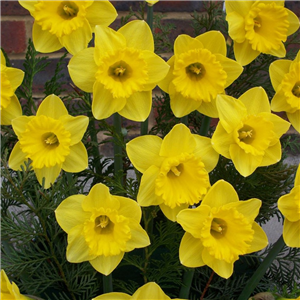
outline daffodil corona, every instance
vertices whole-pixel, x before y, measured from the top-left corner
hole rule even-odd
[[[70,196],[59,205],[55,212],[57,221],[62,228],[68,235],[67,258],[69,262],[78,263],[85,261],[89,261],[94,268],[99,272],[106,275],[110,274],[117,266],[123,258],[125,252],[129,252],[136,248],[140,248],[148,246],[150,242],[149,238],[145,230],[140,226],[141,214],[141,210],[138,204],[133,200],[124,197],[110,195],[108,187],[102,184],[96,184],[92,188],[87,196],[81,195]]]
[[[281,158],[281,146],[279,138],[289,129],[290,123],[271,113],[269,101],[266,93],[262,87],[256,87],[247,91],[238,99],[224,95],[217,96],[217,106],[220,120],[212,137],[212,145],[217,152],[227,158],[232,160],[235,167],[240,174],[246,177],[253,173],[257,167],[271,165],[277,163]]]
[[[283,238],[287,246],[300,248],[300,166],[299,164],[295,179],[294,188],[290,192],[290,193],[283,196],[278,200],[278,207],[284,216],[285,217],[283,227]]]
[[[234,52],[236,60],[242,65],[246,65],[253,61],[260,53],[270,54],[279,57],[283,57],[286,55],[286,51],[283,42],[285,42],[288,36],[296,32],[299,27],[299,19],[294,13],[284,7],[284,1],[231,1],[225,0],[226,12],[226,20],[228,21],[229,29],[229,34],[234,42]]]
[[[143,21],[136,20],[128,23],[117,31],[103,26],[96,26],[95,33],[95,46],[84,50],[80,52],[71,59],[68,67],[70,75],[73,81],[78,87],[87,92],[93,92],[92,112],[96,119],[104,119],[116,112],[128,119],[135,121],[143,121],[149,116],[152,103],[152,90],[160,80],[162,80],[167,74],[169,67],[165,61],[154,53],[154,45],[152,33],[147,23]]]
[[[240,202],[237,194],[232,186],[224,180],[220,180],[213,185],[197,208],[182,210],[177,217],[177,221],[183,228],[186,232],[183,237],[180,245],[179,254],[181,263],[186,266],[194,268],[206,265],[214,270],[221,277],[228,278],[232,275],[234,262],[238,260],[239,256],[261,250],[268,245],[267,236],[263,230],[254,220],[258,213],[262,202],[258,199],[252,199]]]
[[[12,126],[19,140],[13,149],[9,159],[9,167],[15,170],[20,170],[25,161],[30,162],[40,184],[41,184],[45,178],[44,187],[49,188],[54,182],[62,169],[68,172],[78,172],[82,171],[87,167],[88,163],[87,151],[81,140],[85,132],[88,125],[88,118],[85,116],[80,116],[74,117],[69,115],[68,112],[60,98],[54,95],[51,95],[44,99],[37,111],[36,116],[23,116],[16,118],[12,121]]]
[[[24,76],[24,72],[16,68],[8,67],[6,65],[6,60],[1,49],[1,67],[0,65],[1,71],[1,103],[0,107],[1,113],[1,125],[11,125],[11,120],[22,115],[22,109],[18,99],[15,93],[16,89],[20,86],[23,80]]]
[[[159,205],[166,217],[175,222],[177,213],[181,210],[200,201],[207,191],[210,186],[208,174],[216,165],[219,157],[217,153],[212,148],[210,139],[199,135],[191,134],[190,130],[183,124],[178,124],[169,132],[163,140],[156,136],[144,136],[138,137],[129,142],[126,147],[128,156],[135,168],[143,174],[137,198],[138,203],[143,206]]]
[[[1,273],[1,296],[0,298],[3,300],[30,300],[31,298],[21,294],[18,287],[14,282],[10,282],[4,270],[2,268]]]
[[[114,300],[163,300],[171,300],[171,298],[166,295],[162,290],[159,285],[158,285],[154,282],[148,282],[141,287],[136,290],[132,296],[129,295],[124,293],[117,292],[113,292],[108,294],[104,294],[92,299],[93,300],[105,300],[109,299]],[[181,300],[177,298],[173,300]]]
[[[186,35],[181,35],[176,38],[174,45],[174,54],[168,62],[170,69],[168,75],[159,84],[160,88],[170,95],[170,100],[171,108],[176,117],[182,117],[195,110],[211,117],[218,117],[215,101],[217,94],[224,93],[225,88],[229,86],[242,72],[243,68],[236,62],[226,57],[226,44],[224,36],[218,31],[210,31],[193,38]]]
[[[271,82],[276,92],[271,102],[271,109],[276,112],[285,111],[289,120],[295,129],[300,133],[300,51],[299,51],[294,61],[284,59],[275,61],[271,64],[269,69]]]
[[[32,36],[34,45],[37,51],[44,53],[53,52],[64,47],[73,55],[81,50],[85,49],[92,38],[92,33],[96,25],[108,26],[117,18],[117,12],[111,3],[105,0],[99,1],[37,1],[26,1],[18,1],[24,8],[28,10],[35,20],[33,26]]]

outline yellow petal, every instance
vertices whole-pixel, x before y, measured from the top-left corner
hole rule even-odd
[[[110,117],[113,113],[120,111],[124,107],[126,103],[126,99],[124,98],[114,98],[109,90],[105,89],[104,85],[98,82],[95,82],[93,90],[92,112],[93,112],[94,117],[98,120],[103,119]]]
[[[170,299],[162,290],[159,286],[159,285],[154,282],[148,282],[138,289],[136,291],[132,296],[131,300],[142,300],[155,299],[166,300],[170,300]]]
[[[295,222],[292,222],[286,219],[284,220],[283,231],[283,238],[287,246],[291,247],[295,247],[299,248],[300,246],[300,220]]]
[[[152,91],[144,91],[138,92],[138,91],[133,93],[130,97],[126,99],[126,103],[123,107],[122,109],[118,110],[118,113],[122,116],[128,119],[139,122],[144,121],[146,120],[150,113],[152,105]]]
[[[37,111],[36,116],[39,116],[44,115],[50,117],[54,119],[58,119],[63,116],[68,114],[68,112],[62,100],[57,96],[53,94],[48,96],[42,101]]]
[[[15,94],[13,96],[9,104],[6,108],[2,108],[1,111],[1,125],[11,125],[13,119],[22,116],[22,109],[19,101]]]
[[[86,196],[84,195],[74,195],[67,198],[59,205],[55,211],[55,213],[56,219],[62,229],[67,233],[74,227],[84,222],[85,219],[89,218],[90,214],[89,212],[84,212],[81,205],[83,200]]]
[[[253,61],[260,53],[259,51],[255,50],[253,50],[251,45],[248,41],[248,40],[243,41],[245,42],[240,43],[234,42],[234,53],[236,61],[243,66],[247,65]],[[242,2],[246,2],[248,1],[244,1]]]
[[[210,255],[207,249],[205,247],[202,255],[204,264],[208,265],[211,268],[220,276],[226,279],[227,279],[232,275],[233,271],[233,262],[231,263],[227,262],[223,260],[219,260]]]
[[[271,107],[272,111],[277,112],[285,111],[289,111],[290,109],[290,105],[287,103],[285,94],[283,90],[279,90],[274,96],[272,100],[271,101]]]
[[[246,32],[244,26],[245,28],[245,21],[244,16],[235,11],[231,11],[233,12],[227,13],[226,18],[227,23],[228,21],[228,32],[230,37],[235,41],[239,43],[245,42],[244,41]]]
[[[233,162],[235,167],[240,174],[245,177],[249,176],[250,175],[255,171],[257,167],[259,167],[262,161],[263,157],[258,155],[255,156],[250,153],[245,153],[245,151],[235,144],[234,144],[230,146],[229,150],[230,152],[230,156]]]
[[[134,139],[127,143],[126,148],[127,153],[130,160],[136,169],[142,173],[144,173],[150,166],[154,165],[159,168],[163,160],[163,158],[159,156],[159,153],[162,142],[161,137],[148,135],[149,136],[141,136]]]
[[[202,244],[200,239],[198,239],[194,238],[191,234],[187,233],[185,233],[181,241],[179,249],[179,256],[181,264],[185,266],[193,268],[198,267],[204,266],[205,264],[202,258],[202,253],[204,248]]]
[[[191,37],[185,34],[181,34],[175,39],[174,46],[174,52],[176,56],[189,51],[193,49],[202,48],[203,48],[203,44],[197,39]]]
[[[48,53],[56,51],[62,48],[63,47],[59,40],[57,36],[53,34],[46,30],[42,30],[42,27],[35,22],[34,22],[33,26],[32,35],[34,45],[37,51],[41,52],[42,53]]]
[[[216,104],[216,99],[214,98],[210,101],[212,102],[206,102],[202,101],[200,106],[197,109],[200,113],[206,116],[213,118],[219,118],[219,116]]]
[[[93,1],[92,5],[87,8],[86,11],[86,17],[93,30],[96,25],[99,25],[108,26],[116,19],[117,15],[118,15],[116,10],[112,4],[108,1]]]
[[[278,208],[288,221],[295,222],[299,220],[300,220],[300,211],[299,213],[300,207],[300,188],[299,186],[295,186],[291,191],[289,194],[284,195],[278,199]]]
[[[159,172],[159,168],[153,165],[154,166],[152,166],[146,170],[141,179],[141,181],[137,197],[137,200],[140,206],[145,206],[158,205],[164,201],[155,195],[155,181],[158,176]]]
[[[299,28],[299,20],[298,16],[291,11],[287,9],[286,8],[286,12],[288,13],[288,19],[289,25],[287,33],[287,35],[290,35],[297,31]]]
[[[106,53],[112,53],[117,50],[126,46],[126,39],[121,33],[117,32],[110,28],[103,26],[97,25],[95,28],[95,60],[96,64],[99,63],[104,55],[106,55]]]
[[[223,56],[226,56],[227,49],[226,46],[226,42],[224,37],[220,31],[211,30],[211,31],[206,32],[196,37],[197,40],[201,42],[204,48],[208,49],[211,53],[215,54],[219,54]]]
[[[219,54],[216,54],[216,56],[217,60],[221,63],[223,70],[226,72],[227,76],[226,83],[224,87],[226,88],[234,82],[240,75],[243,71],[243,67],[240,64],[233,60]]]
[[[297,169],[297,170],[295,179],[294,186],[299,186],[300,184],[300,162]]]
[[[234,203],[239,201],[238,195],[237,194],[235,190],[230,183],[227,182],[223,180],[219,180],[211,187],[206,195],[202,201],[201,205],[206,205],[212,207],[220,207],[226,204],[234,202]]]
[[[25,0],[26,1],[20,0],[19,3],[21,6],[30,11],[30,12],[35,10],[35,9],[34,5],[38,3],[38,1],[37,0],[33,1]]]
[[[24,73],[22,70],[15,68],[7,67],[5,71],[6,71],[6,74],[9,79],[11,86],[14,91],[21,85],[24,77]]]
[[[94,56],[95,48],[91,47],[81,51],[72,57],[68,65],[69,74],[72,80],[75,84],[77,86],[84,91],[91,93],[93,90],[93,86],[96,80],[95,75],[97,70],[97,66],[94,60]]]
[[[84,170],[88,167],[88,156],[87,151],[83,143],[81,142],[80,142],[71,146],[70,147],[70,153],[66,158],[62,165],[62,169],[67,172],[74,173],[80,172]]]
[[[243,95],[239,97],[239,100],[244,104],[247,109],[248,116],[249,115],[257,115],[258,113],[265,112],[271,112],[269,101],[268,97],[265,91],[262,87],[255,87],[246,91]]]
[[[34,171],[38,180],[40,184],[42,186],[43,178],[45,178],[45,182],[44,187],[46,189],[50,188],[51,185],[54,184],[54,183],[56,179],[59,175],[61,170],[61,166],[62,165],[58,164],[52,167],[45,167],[38,169],[34,169]]]
[[[114,292],[109,292],[111,293],[106,293],[101,295],[91,299],[94,300],[117,300],[115,299],[122,300],[130,300],[132,299],[131,296],[124,293]],[[97,2],[99,2],[98,0]]]
[[[292,124],[295,129],[300,133],[300,110],[295,111],[297,112],[291,113],[287,112],[287,116],[289,120]]]
[[[88,117],[84,116],[78,116],[74,117],[70,115],[65,115],[60,118],[66,130],[70,132],[71,136],[71,140],[70,144],[71,146],[80,142],[87,128],[89,121]]]
[[[140,207],[136,201],[125,197],[112,195],[114,196],[111,197],[116,198],[120,205],[120,206],[118,209],[118,214],[127,217],[125,218],[133,219],[135,223],[140,222],[142,213],[141,214],[141,209]]]
[[[84,49],[87,48],[89,42],[92,38],[92,30],[88,21],[87,20],[83,20],[83,22],[82,26],[73,31],[69,34],[67,35],[63,35],[63,36],[59,38],[60,43],[65,47],[70,54],[74,55]]]
[[[9,158],[8,164],[10,168],[16,171],[19,170],[21,170],[21,166],[22,166],[26,169],[24,161],[25,162],[29,161],[28,160],[26,157],[27,155],[23,152],[22,151],[20,147],[20,143],[18,142],[17,142],[12,151]]]
[[[139,20],[136,20],[129,22],[123,26],[118,30],[118,33],[121,33],[126,39],[126,41],[127,47],[131,47],[136,49],[154,51],[154,42],[152,33],[150,28],[148,24],[144,21]]]
[[[233,135],[226,132],[222,124],[219,123],[216,128],[211,140],[213,148],[220,154],[225,157],[229,159],[230,157],[229,148],[231,144],[235,143],[235,141]]]
[[[282,151],[280,141],[277,142],[277,143],[270,147],[265,150],[265,153],[262,160],[260,164],[260,166],[268,166],[276,163],[280,161],[282,155]]]
[[[216,102],[217,107],[221,124],[228,133],[232,132],[236,128],[242,125],[242,121],[247,115],[247,111],[245,105],[240,101],[232,97],[224,95],[219,94],[217,97]]]
[[[182,227],[185,231],[189,233],[195,238],[201,238],[201,231],[204,222],[209,215],[211,210],[211,208],[203,203],[195,209],[185,209],[180,211],[177,215],[176,220]]]
[[[269,69],[270,79],[273,87],[276,92],[278,88],[278,87],[282,80],[285,74],[289,72],[290,66],[292,63],[292,61],[283,59],[282,60],[278,60],[271,63]]]
[[[283,43],[281,43],[280,42],[279,49],[270,49],[267,54],[270,54],[277,57],[285,57],[286,55],[286,51],[285,47]]]
[[[252,228],[254,231],[253,241],[252,241],[250,246],[248,250],[248,253],[250,253],[262,250],[263,249],[268,245],[268,239],[266,234],[262,228],[255,222],[253,222],[252,227]],[[246,217],[246,214],[245,215]]]
[[[196,142],[190,131],[188,127],[183,124],[176,124],[168,134],[164,138],[162,143],[160,152],[160,156],[169,157],[180,155],[182,153],[189,153],[193,152],[196,146]]]
[[[168,61],[167,63],[170,67],[168,72],[164,79],[159,82],[158,85],[161,89],[167,93],[169,93],[169,88],[170,84],[174,77],[173,73],[174,69],[174,64],[175,56],[172,56]]]
[[[117,198],[113,197],[112,196],[109,191],[109,188],[103,184],[100,183],[93,186],[88,194],[82,203],[82,206],[83,210],[92,212],[96,209],[101,207],[105,208],[118,209],[120,205],[120,204]]]
[[[83,224],[80,224],[70,229],[68,233],[68,244],[66,254],[67,260],[72,263],[79,263],[90,260],[90,259],[94,259],[96,257],[94,255],[90,255],[90,250],[87,243],[86,242],[83,233],[82,235],[83,228]]]
[[[188,208],[189,204],[182,204],[173,208],[164,204],[165,203],[160,203],[159,205],[161,210],[166,217],[170,220],[174,222],[176,221],[176,218],[179,212],[183,210]]]
[[[170,104],[172,111],[176,117],[180,118],[181,117],[185,116],[194,111],[198,109],[201,105],[202,101],[196,101],[190,98],[186,98],[180,93],[175,92],[171,94],[170,95]]]
[[[163,59],[154,53],[150,51],[145,51],[141,52],[140,57],[141,58],[147,62],[147,73],[148,77],[147,84],[156,84],[160,81],[164,79],[168,72],[170,67]]]
[[[131,239],[127,241],[126,246],[126,252],[132,251],[133,250],[137,248],[143,248],[150,245],[150,240],[148,235],[146,231],[137,223],[132,223],[130,226]]]
[[[204,164],[207,171],[210,172],[214,169],[217,164],[219,159],[219,155],[213,148],[211,143],[211,139],[209,138],[198,135],[193,134],[193,136],[196,142],[195,155],[200,157]]]
[[[103,256],[98,256],[98,257],[92,260],[90,260],[90,262],[94,269],[95,269],[99,272],[107,276],[108,275],[116,268],[123,258],[124,254],[124,252],[118,255],[112,256],[108,256],[106,257],[102,255]]]
[[[235,11],[236,12],[242,16],[245,17],[248,13],[254,1],[228,1],[226,0],[225,3],[226,13],[228,14]]]

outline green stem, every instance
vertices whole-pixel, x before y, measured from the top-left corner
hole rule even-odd
[[[186,299],[188,299],[189,298],[190,290],[194,274],[195,270],[196,269],[189,269],[185,271],[183,277],[183,281],[179,294],[179,298]]]
[[[247,283],[247,284],[240,295],[238,299],[239,300],[244,300],[249,298],[251,294],[257,286],[257,285],[268,269],[278,254],[283,248],[285,244],[282,235],[280,237],[273,246],[269,253],[268,254]]]
[[[188,115],[185,116],[180,119],[180,122],[187,126],[188,126]]]
[[[112,277],[112,273],[108,275],[103,275],[103,293],[108,293],[113,292]]]
[[[122,173],[123,167],[122,152],[122,148],[120,144],[119,137],[120,139],[122,135],[121,128],[121,116],[117,113],[116,112],[113,116],[113,121],[115,130],[114,143],[114,163],[115,177],[118,178],[118,176],[121,180],[120,184],[121,183],[122,185],[122,176],[118,173]]]
[[[199,132],[200,135],[203,136],[208,136],[209,127],[210,127],[211,118],[207,116],[203,116],[202,122],[201,125]]]

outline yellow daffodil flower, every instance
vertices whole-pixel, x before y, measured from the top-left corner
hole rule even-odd
[[[226,57],[226,42],[224,36],[218,31],[210,31],[193,38],[184,34],[177,37],[174,44],[174,54],[168,62],[170,69],[168,75],[159,84],[160,88],[170,95],[170,102],[171,108],[176,117],[182,117],[195,110],[208,116],[213,117],[218,117],[215,101],[217,94],[223,93],[225,88],[227,87],[242,73],[243,69],[237,62]]]
[[[104,119],[109,117],[116,112],[128,119],[135,121],[143,121],[149,116],[152,103],[152,90],[160,80],[164,78],[168,71],[169,67],[166,62],[154,53],[154,45],[152,33],[147,23],[143,21],[136,20],[128,23],[117,31],[111,29],[103,26],[96,26],[95,33],[95,46],[84,50],[72,57],[68,66],[70,75],[73,81],[78,87],[87,92],[93,92],[93,96],[92,111],[96,119]]]
[[[271,64],[269,69],[271,82],[276,92],[271,102],[271,109],[276,112],[285,111],[289,120],[295,129],[300,133],[300,50],[298,53],[294,61],[288,60],[279,60],[275,61]]]
[[[0,291],[1,296],[0,298],[3,300],[29,300],[32,298],[26,297],[27,296],[21,294],[17,285],[13,282],[11,283],[8,278],[4,270],[2,268],[1,273],[1,293]]]
[[[126,149],[129,158],[135,168],[143,174],[137,198],[138,203],[143,206],[159,205],[166,217],[175,222],[177,213],[181,210],[189,206],[199,202],[206,193],[210,186],[208,174],[217,164],[219,156],[212,148],[210,139],[196,134],[191,134],[190,130],[183,124],[176,124],[163,140],[157,136],[141,136],[134,139],[127,143]]]
[[[227,158],[232,160],[235,167],[240,174],[246,177],[253,173],[257,167],[264,166],[268,166],[277,163],[281,158],[282,151],[279,139],[290,127],[290,123],[271,113],[268,97],[264,89],[260,87],[256,87],[247,91],[238,99],[224,95],[218,95],[217,100],[217,106],[220,120],[212,137],[212,145],[217,152]]]
[[[92,34],[96,25],[108,26],[117,18],[117,13],[112,4],[108,1],[68,1],[28,1],[24,0],[19,2],[23,7],[29,11],[34,20],[32,35],[34,45],[37,51],[44,53],[48,53],[56,51],[64,47],[73,55],[81,50],[85,49],[92,38]]]
[[[287,246],[292,247],[296,247],[300,248],[300,164],[299,164],[295,179],[294,187],[289,194],[284,195],[278,199],[278,208],[285,217],[283,227],[283,238]]]
[[[1,125],[11,125],[11,120],[22,115],[22,109],[18,99],[15,93],[16,89],[20,86],[23,80],[24,76],[24,72],[19,69],[6,66],[6,60],[1,49],[1,67],[0,65],[1,71],[1,103],[0,107],[1,113]]]
[[[267,236],[263,230],[254,220],[258,214],[261,204],[259,199],[251,199],[244,201],[240,201],[236,192],[230,184],[223,180],[220,180],[213,185],[204,198],[199,206],[195,209],[187,209],[183,210],[178,214],[177,221],[183,228],[186,232],[183,237],[180,245],[179,252],[180,260],[183,265],[194,268],[206,265],[213,269],[220,276],[227,279],[232,275],[234,262],[238,260],[240,255],[251,253],[262,249],[267,246],[268,242]]]
[[[113,292],[101,295],[94,298],[91,300],[109,300],[107,299],[114,300],[166,300],[171,300],[171,298],[166,295],[162,290],[159,285],[158,285],[154,282],[148,282],[141,287],[137,289],[133,295],[131,296],[127,294],[118,292]],[[173,300],[181,300],[177,298]]]
[[[84,116],[80,116],[74,117],[68,114],[67,110],[60,98],[54,95],[50,95],[44,99],[37,111],[36,116],[23,116],[16,118],[12,121],[12,126],[19,140],[12,150],[9,159],[9,166],[14,170],[21,170],[21,166],[24,166],[24,162],[29,160],[39,182],[41,185],[45,177],[44,187],[49,188],[51,184],[55,181],[62,169],[67,172],[79,172],[84,170],[88,165],[88,158],[86,149],[81,140],[85,132],[88,125],[88,117]]]
[[[61,227],[68,235],[67,260],[72,263],[80,263],[84,261],[89,261],[94,268],[99,272],[106,275],[110,274],[117,266],[123,258],[125,252],[129,252],[136,248],[146,247],[151,243],[145,230],[140,226],[141,214],[141,208],[134,200],[124,197],[111,195],[108,188],[102,184],[96,184],[92,188],[87,196],[83,195],[73,195],[64,200],[58,207],[55,212],[57,221]]]
[[[158,0],[144,0],[149,4],[147,5],[152,6],[158,2],[160,1]]]
[[[229,34],[234,42],[234,52],[236,60],[242,65],[246,65],[253,61],[260,53],[268,54],[279,57],[283,57],[286,55],[286,51],[283,42],[285,42],[288,36],[296,32],[299,27],[299,18],[292,12],[284,7],[284,1],[231,1],[225,0],[226,14],[227,12],[226,19],[228,21],[229,29]]]

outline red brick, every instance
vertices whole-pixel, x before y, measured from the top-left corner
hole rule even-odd
[[[8,53],[22,53],[26,51],[27,43],[26,39],[25,22],[23,21],[1,21],[1,47]]]
[[[20,5],[18,1],[1,1],[1,15],[6,16],[18,16],[29,15],[29,12],[24,8]]]

